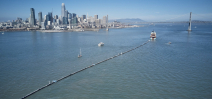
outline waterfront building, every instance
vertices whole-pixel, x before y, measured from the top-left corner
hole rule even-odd
[[[35,24],[36,26],[35,16],[35,12],[34,8],[30,8],[31,13],[30,20],[30,25],[34,26]]]
[[[38,22],[41,27],[42,17],[42,12],[39,12],[38,14],[38,18],[39,22]]]

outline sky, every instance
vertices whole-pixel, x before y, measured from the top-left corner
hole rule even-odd
[[[18,16],[19,17],[25,20],[25,19],[30,17],[30,8],[34,8],[35,10],[35,14],[36,20],[38,17],[38,13],[41,12],[43,17],[49,12],[53,11],[53,15],[57,15],[60,16],[61,14],[61,7],[62,3],[65,3],[66,10],[67,10],[71,13],[75,13],[79,16],[86,15],[93,16],[97,13],[98,17],[102,19],[102,17],[108,14],[109,18],[109,20],[114,19],[137,18],[139,18],[145,21],[149,22],[158,21],[156,22],[173,21],[188,21],[189,19],[189,13],[192,12],[192,20],[212,21],[212,0],[0,0],[0,22],[5,21],[12,20],[16,20]]]

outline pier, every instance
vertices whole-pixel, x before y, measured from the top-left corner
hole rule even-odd
[[[131,49],[124,52],[118,53],[118,54],[104,60],[91,65],[77,71],[66,76],[62,77],[59,79],[49,83],[50,84],[45,85],[40,88],[39,88],[28,94],[21,98],[22,99],[24,99],[30,96],[43,89],[54,84],[55,83],[56,83],[66,78],[78,73],[83,71],[87,69],[102,63],[117,57],[121,55],[125,54],[138,48],[148,43],[150,40],[148,40],[148,41],[136,47]]]

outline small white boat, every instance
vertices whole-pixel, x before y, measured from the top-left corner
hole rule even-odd
[[[4,31],[1,33],[4,34]]]
[[[81,47],[80,50],[80,54],[78,54],[78,58],[82,57],[81,52]]]
[[[154,30],[151,32],[150,39],[154,39],[152,40],[156,39],[156,32]]]
[[[101,42],[97,45],[99,46],[103,46],[104,44],[105,43]]]

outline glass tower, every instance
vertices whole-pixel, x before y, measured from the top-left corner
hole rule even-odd
[[[42,12],[39,12],[38,15],[39,20],[38,18],[39,21],[39,25],[41,26],[42,18]]]
[[[52,23],[53,19],[52,12],[50,12],[48,13],[49,19],[48,21],[51,21]]]
[[[65,17],[65,5],[66,4],[62,3],[61,12],[61,18]]]
[[[31,13],[30,20],[30,25],[36,25],[35,16],[35,12],[34,8],[30,8]]]

